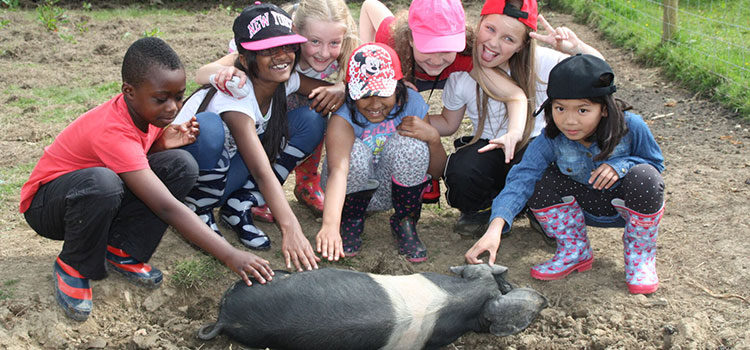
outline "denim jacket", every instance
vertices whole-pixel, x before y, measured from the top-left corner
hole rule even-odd
[[[500,216],[506,223],[503,232],[509,231],[514,218],[520,212],[533,193],[536,183],[551,164],[555,163],[561,172],[576,181],[592,188],[588,181],[592,172],[604,163],[609,164],[617,173],[621,180],[634,165],[645,163],[652,165],[661,173],[664,169],[664,159],[660,148],[643,119],[637,114],[625,112],[625,121],[629,130],[607,159],[597,162],[592,158],[601,152],[596,141],[588,148],[580,143],[569,139],[561,133],[553,139],[548,138],[545,130],[528,145],[521,162],[513,167],[507,176],[505,188],[493,201],[490,221]],[[595,226],[619,226],[623,223],[618,215],[610,217],[597,217],[585,212],[587,224]],[[619,179],[611,189],[619,185]]]

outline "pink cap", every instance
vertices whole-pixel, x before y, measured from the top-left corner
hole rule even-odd
[[[465,30],[465,14],[460,0],[413,0],[409,8],[408,21],[413,37],[415,48],[422,53],[449,52],[460,52],[464,50],[466,45]]]

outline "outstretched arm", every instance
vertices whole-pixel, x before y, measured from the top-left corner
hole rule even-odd
[[[482,264],[484,261],[478,257],[485,252],[489,252],[489,258],[487,263],[492,266],[495,262],[501,239],[502,228],[506,224],[502,218],[496,218],[491,221],[489,226],[483,235],[465,254],[466,261],[471,264]]]
[[[565,27],[560,27],[554,28],[541,14],[537,17],[544,27],[547,33],[545,36],[531,31],[530,36],[535,39],[550,45],[559,51],[570,55],[574,55],[579,53],[584,54],[590,54],[598,57],[604,59],[603,55],[596,49],[587,44],[578,38],[576,34],[569,28]]]
[[[217,235],[205,224],[186,206],[173,196],[166,187],[150,168],[141,170],[123,173],[119,175],[128,188],[142,201],[162,220],[172,226],[188,240],[217,258],[230,268],[244,280],[247,285],[252,285],[247,275],[251,275],[262,284],[271,279],[273,274],[268,261],[262,259],[251,253],[234,248],[225,240]]]
[[[503,148],[505,155],[505,162],[508,163],[514,158],[514,153],[518,142],[522,141],[525,129],[527,125],[528,111],[528,107],[527,96],[523,91],[511,78],[506,75],[501,73],[494,69],[488,69],[484,67],[475,67],[470,74],[476,80],[481,79],[485,84],[489,91],[484,92],[491,98],[505,103],[506,107],[508,122],[507,133],[495,139],[490,140],[490,144],[480,149],[479,152],[484,152],[498,148]]]
[[[316,262],[320,259],[315,255],[311,245],[304,235],[300,225],[289,205],[284,192],[272,169],[256,131],[253,119],[243,113],[237,112],[223,112],[222,117],[236,141],[239,152],[245,164],[252,174],[276,219],[282,232],[282,250],[286,263],[286,268],[291,269],[293,263],[299,272],[305,269],[309,270],[318,267]]]
[[[316,237],[316,250],[330,261],[337,261],[345,256],[340,232],[341,216],[345,200],[350,157],[355,138],[353,129],[349,123],[338,115],[333,115],[329,121],[327,133],[337,137],[326,137],[326,158],[329,176],[327,181],[324,200],[323,223]]]

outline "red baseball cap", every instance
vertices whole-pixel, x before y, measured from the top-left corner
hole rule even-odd
[[[498,14],[503,14],[517,19],[524,24],[534,30],[537,30],[538,5],[536,0],[522,0],[523,3],[520,10],[513,6],[508,4],[506,0],[486,0],[481,12],[481,15]]]

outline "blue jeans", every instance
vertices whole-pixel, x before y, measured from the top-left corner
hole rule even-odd
[[[217,114],[209,112],[202,112],[196,116],[200,126],[200,133],[196,141],[192,144],[184,147],[195,159],[200,169],[213,169],[216,165],[224,146],[225,137],[223,123],[221,117]],[[287,113],[289,129],[289,145],[294,146],[304,153],[305,157],[312,153],[317,145],[321,142],[325,131],[326,121],[320,114],[306,107],[300,107]],[[247,182],[250,172],[239,153],[236,153],[231,160],[224,194],[220,202],[224,203],[229,195],[241,187]],[[263,133],[258,136],[263,139]],[[286,169],[290,172],[294,169]]]

